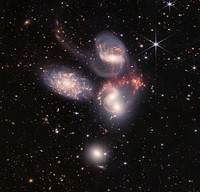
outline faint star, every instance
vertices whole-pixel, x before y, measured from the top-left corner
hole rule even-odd
[[[30,19],[26,19],[24,22],[24,26],[27,26],[31,24],[31,20]]]

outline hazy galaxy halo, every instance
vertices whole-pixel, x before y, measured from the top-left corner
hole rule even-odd
[[[88,100],[92,95],[92,91],[93,89],[91,84],[87,78],[82,76],[78,74],[78,72],[71,69],[69,69],[65,67],[59,67],[54,66],[54,67],[43,71],[43,74],[42,74],[45,85],[48,87],[54,92],[64,97],[74,100]]]
[[[75,46],[70,41],[64,29],[60,23],[56,20],[55,37],[62,47],[74,57],[84,63],[89,63],[89,65],[85,65],[98,76],[105,79],[104,83],[91,82],[84,74],[80,75],[77,71],[65,66],[59,67],[53,66],[44,70],[42,75],[44,83],[50,90],[68,99],[79,101],[87,101],[94,102],[95,106],[98,110],[98,116],[106,117],[104,121],[115,119],[119,121],[126,119],[128,110],[131,111],[133,100],[139,89],[146,85],[142,82],[142,75],[137,76],[136,70],[131,68],[130,63],[126,49],[123,43],[117,36],[110,32],[103,32],[98,34],[94,40],[95,48],[96,52],[90,51],[86,51]],[[105,153],[104,148],[100,145],[95,144],[88,147],[86,151],[86,159],[92,164],[100,168],[105,168],[104,164],[107,159]],[[97,91],[93,91],[95,84],[99,86],[100,83],[100,89]],[[127,73],[122,73],[125,71],[130,71]]]
[[[200,0],[101,0],[97,1],[87,0],[1,0],[0,4],[1,14],[0,46],[1,68],[1,92],[0,96],[1,122],[1,129],[0,192],[133,192],[200,192],[200,49]]]

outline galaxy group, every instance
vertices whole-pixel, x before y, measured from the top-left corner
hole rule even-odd
[[[128,0],[110,1],[68,0],[64,1],[40,0],[10,0],[0,2],[1,18],[0,27],[1,86],[0,103],[1,114],[0,145],[0,192],[44,192],[48,191],[57,192],[162,192],[198,192],[200,188],[200,96],[199,92],[200,80],[200,0],[178,0],[174,1],[154,0]]]

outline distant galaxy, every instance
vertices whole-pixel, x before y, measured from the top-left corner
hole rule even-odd
[[[124,108],[123,105],[124,105],[123,102],[123,98],[120,94],[120,93],[117,89],[114,89],[110,90],[110,94],[109,92],[105,97],[103,101],[103,105],[105,109],[109,112],[113,113],[114,114],[118,114],[124,111],[123,108]]]
[[[104,109],[105,113],[103,114],[108,114],[108,117],[111,119],[118,117],[122,117],[127,111],[131,107],[133,98],[137,94],[137,90],[141,87],[144,87],[144,83],[142,81],[142,75],[138,76],[135,71],[130,70],[130,65],[128,57],[127,51],[124,45],[120,39],[113,33],[109,32],[104,32],[100,33],[96,36],[94,41],[95,45],[96,53],[88,52],[84,51],[78,47],[77,48],[71,43],[66,40],[67,36],[63,28],[57,20],[56,23],[56,29],[55,33],[56,39],[60,42],[62,46],[70,52],[75,57],[82,60],[82,62],[86,62],[90,63],[89,68],[98,76],[110,79],[106,82],[100,83],[95,83],[98,84],[102,87],[97,94],[97,102],[100,109],[98,110]],[[129,70],[128,74],[124,75],[123,76],[123,72]],[[76,98],[76,96],[73,97]]]
[[[86,148],[85,155],[86,161],[90,164],[94,166],[99,168],[104,169],[107,162],[107,151],[105,147],[101,144],[92,144]]]
[[[0,50],[1,64],[0,97],[0,138],[0,192],[200,192],[200,12],[200,0],[57,0],[0,0],[1,15],[0,20]]]
[[[55,29],[54,31],[55,37],[62,47],[81,62],[87,64],[85,63],[89,64],[90,69],[94,71],[98,76],[105,77],[112,77],[118,75],[126,69],[126,65],[128,64],[128,56],[126,52],[126,49],[123,43],[114,33],[108,32],[103,32],[97,35],[94,40],[95,48],[95,50],[91,49],[87,50],[83,48],[80,48],[80,46],[75,46],[73,42],[72,42],[63,25],[57,20],[56,19]]]
[[[117,117],[118,115],[122,115],[125,110],[126,104],[125,98],[124,97],[118,88],[119,87],[115,87],[111,82],[107,82],[109,83],[106,83],[98,94],[98,101],[99,105],[103,107],[106,111],[107,112],[109,113],[111,117]]]
[[[98,62],[93,62],[92,66],[95,71],[99,76],[106,77],[111,77],[120,74],[125,67],[125,65],[127,61],[127,56],[125,47],[118,37],[112,33],[108,32],[104,32],[99,34],[96,38],[95,42],[96,50],[99,60],[96,61]]]
[[[103,62],[114,65],[123,65],[125,61],[126,56],[126,52],[125,48],[123,44],[114,34],[109,32],[104,32],[106,33],[102,33],[97,36],[96,39],[95,43],[97,52],[100,58]]]
[[[94,41],[96,53],[92,50],[87,52],[80,48],[75,46],[67,40],[67,36],[60,23],[56,20],[56,27],[55,34],[56,38],[64,48],[68,50],[72,55],[79,59],[84,63],[89,63],[89,67],[96,75],[102,77],[110,79],[106,82],[100,83],[94,82],[94,84],[102,86],[101,87],[97,94],[97,101],[94,97],[94,101],[98,103],[99,109],[99,113],[107,114],[110,119],[121,117],[131,108],[133,98],[136,96],[138,88],[144,87],[144,83],[142,81],[142,75],[138,76],[134,70],[133,72],[131,68],[129,62],[133,62],[128,59],[127,51],[123,43],[114,33],[108,32],[104,32],[100,33],[95,37]],[[122,73],[126,71],[130,71],[125,75]]]
[[[84,77],[80,75],[76,72],[66,68],[62,67],[58,68],[57,67],[45,70],[44,71],[42,75],[45,85],[53,91],[58,94],[70,99],[77,100],[85,100],[89,99],[92,95],[92,90],[93,90],[92,86],[89,81]]]
[[[132,73],[129,75],[123,76],[122,78],[111,81],[109,81],[103,85],[101,89],[98,94],[98,104],[109,114],[111,119],[114,118],[119,117],[126,113],[127,111],[131,106],[133,98],[136,96],[137,92],[140,88],[145,87],[145,85],[142,81],[141,77],[134,77]]]
[[[0,166],[0,192],[180,192],[200,192],[200,35],[200,0],[72,0],[0,0],[0,7],[1,11],[0,34],[1,79],[0,108],[1,113],[0,144],[1,151]]]

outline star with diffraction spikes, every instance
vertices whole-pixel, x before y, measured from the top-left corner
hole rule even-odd
[[[141,54],[148,51],[148,50],[153,49],[155,50],[155,63],[157,66],[158,51],[159,48],[170,54],[174,55],[176,57],[173,53],[166,49],[162,46],[162,43],[171,37],[175,35],[173,34],[165,38],[158,41],[158,36],[157,31],[155,28],[154,40],[149,39],[146,37],[141,35],[139,35],[143,38],[149,42],[150,42],[151,46],[150,44],[150,47],[149,47],[140,53],[138,54]]]

